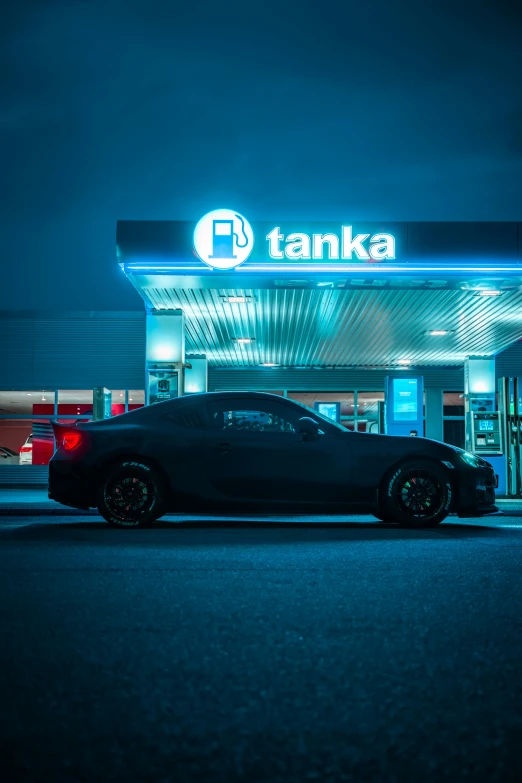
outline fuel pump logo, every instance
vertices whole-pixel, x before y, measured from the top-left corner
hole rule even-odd
[[[208,213],[198,221],[194,231],[194,249],[201,260],[210,266],[217,269],[233,269],[245,261],[251,253],[254,243],[254,237],[252,229],[248,221],[238,213],[225,209],[219,209]]]

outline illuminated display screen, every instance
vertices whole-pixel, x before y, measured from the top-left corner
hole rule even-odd
[[[319,413],[334,421],[338,422],[338,404],[334,403],[318,402],[320,403],[316,403],[316,408]]]
[[[493,420],[480,420],[479,423],[479,431],[493,431],[494,429],[494,424]]]
[[[417,379],[399,379],[395,378],[393,381],[393,416],[396,421],[417,421],[418,415],[418,405],[417,401],[418,383]]]

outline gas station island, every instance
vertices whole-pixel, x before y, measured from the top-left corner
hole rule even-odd
[[[522,223],[309,223],[279,219],[258,223],[233,210],[217,209],[194,221],[119,221],[117,227],[117,260],[122,272],[144,300],[143,312],[4,312],[0,314],[0,485],[43,481],[53,445],[49,418],[69,421],[117,415],[136,406],[209,390],[268,391],[304,402],[352,430],[433,437],[487,458],[499,476],[499,495],[521,496],[522,348]]]

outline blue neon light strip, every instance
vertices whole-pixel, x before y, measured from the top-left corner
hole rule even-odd
[[[397,266],[372,264],[362,265],[347,265],[281,264],[251,265],[240,266],[227,270],[219,270],[204,266],[183,266],[174,264],[156,265],[135,265],[131,263],[124,265],[124,271],[145,271],[151,273],[158,271],[182,271],[205,272],[217,274],[228,274],[236,272],[292,272],[296,271],[317,272],[343,272],[358,273],[366,275],[378,272],[385,274],[393,272],[453,272],[476,273],[488,272],[492,273],[515,272],[522,275],[522,264],[512,265],[482,266],[451,266],[443,264],[436,266]]]
[[[377,271],[384,273],[393,272],[443,272],[447,271],[470,272],[498,272],[515,271],[522,275],[522,265],[511,266],[497,266],[493,267],[477,266],[450,266],[446,265],[434,266],[412,266],[402,267],[386,265],[375,265],[369,264],[363,267],[361,265],[353,266],[348,266],[338,265],[334,266],[320,265],[267,265],[260,266],[238,267],[234,270],[238,272],[265,271],[283,271],[346,272],[359,272],[365,274],[371,273]]]

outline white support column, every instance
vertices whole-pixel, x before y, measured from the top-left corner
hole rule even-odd
[[[146,313],[146,358],[147,362],[171,364],[185,361],[185,346],[184,315],[182,310],[167,310],[163,311],[153,310]]]
[[[191,366],[186,366],[184,372],[184,394],[190,394],[204,392],[208,391],[208,361],[205,355],[186,355],[186,364]]]
[[[146,312],[146,404],[160,401],[183,395],[183,365],[185,361],[185,345],[184,314],[182,310],[152,310]]]
[[[477,396],[495,394],[496,390],[495,371],[495,357],[468,357],[464,366],[465,387],[464,391],[466,396],[473,395]]]

